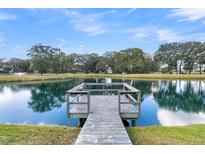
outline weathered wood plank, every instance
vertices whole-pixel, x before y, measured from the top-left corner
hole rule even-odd
[[[92,95],[91,98],[91,111],[75,143],[76,144],[132,144],[120,117],[118,109],[118,99],[116,95],[104,95],[106,96],[98,95]],[[80,112],[81,108],[78,108],[79,112]],[[84,97],[80,99],[83,101]],[[123,98],[121,99],[125,99],[127,98]]]

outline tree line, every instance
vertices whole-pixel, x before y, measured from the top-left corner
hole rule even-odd
[[[160,45],[159,49],[155,52],[154,60],[159,63],[157,64],[160,66],[165,66],[160,70],[163,72],[168,73],[166,72],[171,73],[174,71],[175,71],[180,74],[188,72],[190,75],[193,70],[199,70],[197,71],[201,74],[203,70],[204,72],[205,58],[205,43],[199,42],[190,42],[180,43],[176,42],[174,43],[169,43]]]
[[[194,69],[198,69],[201,74],[204,71],[203,68],[205,64],[205,43],[199,42],[188,42],[182,43],[177,42],[173,43],[168,43],[160,45],[159,49],[152,56],[148,54],[140,48],[130,48],[118,51],[111,51],[104,53],[100,55],[96,53],[86,54],[78,54],[76,53],[66,54],[59,48],[55,48],[51,46],[41,44],[37,44],[31,47],[27,52],[28,59],[24,59],[12,58],[6,62],[4,59],[0,59],[0,72],[4,73],[15,72],[37,72],[42,74],[45,73],[68,73],[66,72],[74,73],[78,72],[91,73],[107,73],[109,69],[113,73],[149,73],[153,72],[160,71],[164,73],[173,73],[174,71],[178,73],[191,73]]]

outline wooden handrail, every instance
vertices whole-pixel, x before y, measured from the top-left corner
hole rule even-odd
[[[122,85],[131,91],[134,92],[141,92],[139,90],[131,86],[126,83],[122,83],[124,84]]]
[[[115,82],[116,83],[83,83],[87,86],[98,85],[123,85],[123,83],[119,83]]]
[[[67,92],[67,114],[69,118],[70,114],[70,104],[75,104],[73,105],[78,104],[87,104],[87,112],[89,115],[90,111],[90,91],[86,90],[85,89],[85,85],[86,84],[82,83],[81,84],[65,92]],[[87,95],[87,102],[79,102],[79,96],[82,95]],[[68,97],[71,95],[77,95],[77,102],[73,103],[75,102],[70,102],[70,98]]]
[[[121,113],[121,104],[125,104],[125,102],[121,102],[121,95],[125,94],[129,99],[129,101],[130,103],[137,102],[138,106],[139,104],[138,111],[140,114],[141,96],[141,91],[131,86],[126,83],[81,83],[81,84],[67,91],[67,98],[68,114],[69,116],[70,102],[69,95],[87,95],[87,109],[88,115],[90,112],[90,92],[99,91],[97,92],[108,91],[117,91],[118,93],[118,99],[119,113]],[[118,85],[122,86],[122,89],[98,89],[89,89],[88,86],[111,86],[113,85]],[[133,94],[138,96],[138,98],[137,100],[132,96]],[[79,100],[78,100],[76,104],[83,104],[85,103],[80,103]],[[72,104],[74,104],[73,102]]]

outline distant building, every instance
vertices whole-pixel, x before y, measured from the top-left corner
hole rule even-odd
[[[109,67],[107,71],[108,74],[112,74],[113,73],[111,68]]]

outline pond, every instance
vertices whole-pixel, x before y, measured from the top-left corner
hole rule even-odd
[[[194,124],[205,124],[205,81],[186,81],[182,80],[168,81],[129,80],[103,79],[76,79],[60,81],[25,83],[16,83],[0,84],[0,123],[13,124],[23,124],[46,125],[58,125],[73,126],[75,127],[79,125],[79,119],[75,118],[67,118],[66,111],[66,99],[65,94],[67,90],[83,82],[125,82],[142,91],[142,99],[141,116],[136,122],[136,126],[158,125],[167,126],[174,126]]]

